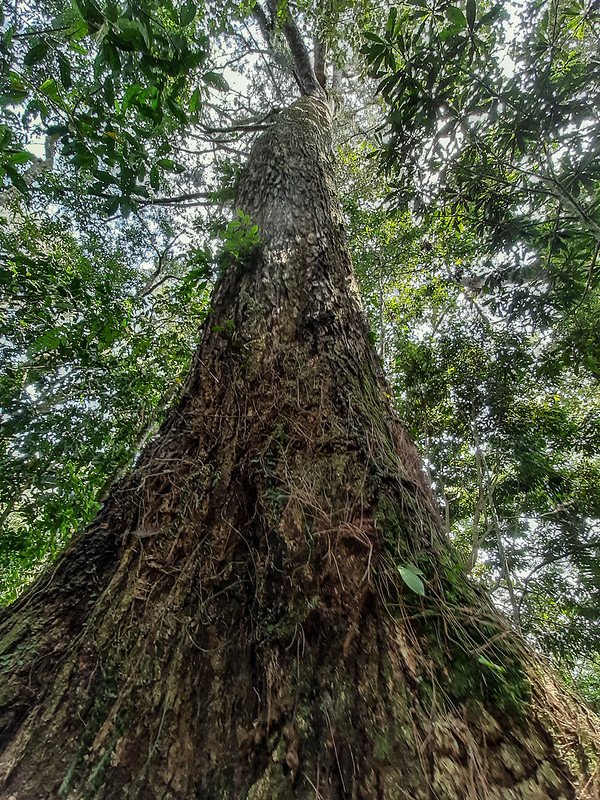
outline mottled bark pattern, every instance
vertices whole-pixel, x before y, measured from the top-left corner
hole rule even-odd
[[[115,489],[92,527],[72,545],[59,564],[0,618],[0,797],[18,800],[138,798],[142,800],[314,800],[537,800],[593,797],[594,721],[540,674],[485,601],[456,576],[416,451],[393,416],[357,297],[333,180],[327,104],[314,97],[295,102],[257,143],[240,186],[239,205],[260,227],[261,245],[224,269],[193,368],[181,399],[131,475]],[[419,565],[427,583],[423,600],[401,581],[397,565]],[[505,658],[504,666],[488,667],[478,657],[494,658],[486,642],[473,639],[484,624]]]

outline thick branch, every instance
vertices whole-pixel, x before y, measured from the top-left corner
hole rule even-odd
[[[273,23],[267,16],[264,10],[259,3],[256,3],[254,7],[254,15],[259,25],[263,38],[271,50],[272,43]]]
[[[294,72],[301,94],[325,98],[326,94],[323,86],[317,77],[310,56],[299,29],[296,23],[288,12],[282,26],[282,30],[294,62]],[[257,20],[264,38],[270,49],[272,49],[272,37],[277,16],[277,0],[269,0],[268,4],[271,15],[270,19],[262,7],[257,3],[254,8],[254,15]]]
[[[327,49],[327,45],[321,40],[319,36],[314,36],[314,68],[315,76],[322,88],[326,91],[326,71]]]
[[[313,68],[308,51],[297,26],[292,18],[288,16],[283,26],[283,32],[291,52],[294,62],[296,75],[300,88],[302,94],[316,96],[322,98],[326,96],[324,89],[317,77]]]

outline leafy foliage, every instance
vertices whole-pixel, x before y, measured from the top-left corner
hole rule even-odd
[[[10,598],[32,569],[35,573],[46,560],[55,556],[74,532],[93,515],[109,485],[125,470],[148,435],[156,428],[184,376],[208,299],[207,264],[190,271],[186,260],[168,265],[170,280],[161,283],[157,268],[151,273],[140,264],[146,231],[138,228],[110,239],[85,230],[74,236],[67,221],[56,216],[37,218],[26,216],[7,225],[0,231],[0,303],[3,310],[0,332],[2,432],[0,443],[0,498],[3,528],[0,550],[1,573],[0,596]]]
[[[208,57],[208,39],[201,25],[202,7],[188,1],[177,7],[171,0],[98,4],[93,0],[69,0],[56,4],[16,4],[13,14],[4,14],[0,39],[0,176],[27,195],[29,184],[20,167],[35,160],[26,147],[33,133],[47,133],[60,153],[85,181],[85,192],[104,198],[107,212],[128,211],[149,194],[149,188],[158,189],[161,174],[183,169],[172,156],[172,134],[197,119],[203,98],[218,77],[212,72],[201,73]]]
[[[481,279],[481,265],[490,258],[488,244],[465,226],[461,231],[442,215],[423,218],[386,208],[387,185],[381,178],[374,178],[363,150],[342,152],[342,176],[354,258],[377,343],[391,379],[394,398],[424,456],[427,469],[444,511],[447,527],[471,577],[487,586],[517,626],[555,659],[566,672],[590,676],[587,666],[600,645],[599,539],[599,390],[594,376],[584,369],[555,361],[555,340],[552,327],[534,328],[527,314],[508,313],[500,297],[504,289]]]
[[[249,215],[240,210],[238,210],[234,219],[229,222],[224,230],[219,233],[223,243],[223,253],[235,259],[242,259],[248,256],[251,251],[257,246],[260,240],[258,226],[253,223]]]
[[[396,205],[411,202],[416,211],[441,216],[460,230],[473,230],[491,249],[488,265],[482,265],[481,277],[495,292],[496,312],[528,316],[534,324],[555,323],[553,363],[572,361],[575,345],[586,368],[598,373],[598,341],[588,322],[597,301],[600,240],[600,163],[596,130],[600,98],[600,72],[595,54],[600,28],[600,14],[594,4],[545,0],[513,9],[511,18],[502,3],[489,8],[470,2],[460,6],[416,0],[390,12],[384,35],[371,34],[364,50],[372,73],[381,79],[378,89],[389,105],[386,139],[379,151],[391,181],[391,197]]]

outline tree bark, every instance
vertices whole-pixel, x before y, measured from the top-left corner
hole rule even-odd
[[[334,187],[327,103],[307,96],[291,106],[257,142],[240,185],[239,205],[259,227],[261,241],[225,266],[184,393],[133,472],[111,494],[97,518],[53,568],[0,618],[0,797],[13,799],[274,800],[278,799],[531,800],[596,797],[595,767],[598,721],[565,694],[479,594],[466,582],[446,543],[439,516],[417,454],[391,410],[388,392],[361,312]]]

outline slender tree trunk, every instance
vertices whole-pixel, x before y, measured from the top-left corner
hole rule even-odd
[[[185,392],[133,473],[113,491],[95,522],[67,551],[57,565],[0,619],[0,797],[17,799],[264,800],[288,799],[537,800],[594,796],[595,721],[540,671],[513,633],[465,581],[444,540],[441,523],[415,449],[395,419],[359,305],[334,188],[329,139],[329,108],[323,100],[305,97],[281,114],[276,125],[258,140],[241,184],[238,204],[260,227],[261,243],[224,269]]]

